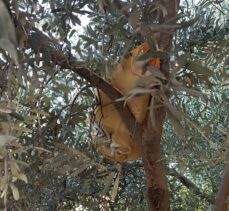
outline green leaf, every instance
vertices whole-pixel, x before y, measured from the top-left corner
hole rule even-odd
[[[24,181],[27,185],[28,181],[27,176],[24,174],[22,173],[20,173],[13,176],[16,177],[18,179]]]
[[[17,52],[15,45],[7,39],[3,38],[1,38],[0,41],[0,48],[1,48],[9,53],[14,61],[16,65],[19,65]]]
[[[75,24],[81,25],[81,21],[77,15],[71,14],[71,20],[73,25],[77,25]]]
[[[188,21],[186,21],[179,23],[181,27],[182,29],[183,27],[183,29],[188,27],[194,25],[194,23],[196,23],[199,19],[200,18],[196,16],[195,18]]]
[[[214,71],[213,71],[209,68],[205,66],[202,65],[200,61],[189,61],[186,66],[186,68],[192,71],[197,74],[198,79],[202,80],[206,82],[210,85],[211,85],[211,81],[210,83],[209,78],[213,76],[214,75]]]

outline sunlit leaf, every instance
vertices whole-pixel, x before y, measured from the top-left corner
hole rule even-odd
[[[27,185],[28,181],[27,176],[25,174],[21,173],[17,175],[17,177],[18,179],[24,181]]]
[[[119,173],[115,181],[111,194],[111,200],[114,201],[115,201],[115,199],[118,193],[119,181]]]
[[[19,197],[19,191],[17,187],[12,183],[10,185],[13,195],[14,200],[19,200],[20,195]]]
[[[18,165],[16,160],[12,159],[10,161],[10,168],[13,176],[14,175],[16,178],[17,176],[17,174],[18,176],[20,172],[20,168],[19,165]]]
[[[4,49],[5,51],[9,52],[9,53],[14,61],[16,65],[19,65],[17,53],[15,46],[8,40],[4,38],[0,38],[0,48]]]
[[[8,190],[7,183],[4,187],[4,188],[1,194],[0,198],[3,198],[7,193]]]

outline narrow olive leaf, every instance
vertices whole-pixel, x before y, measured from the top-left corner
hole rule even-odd
[[[72,12],[71,14],[71,20],[73,25],[76,25],[77,24],[81,26],[81,21],[78,16],[73,14]]]
[[[28,128],[16,125],[14,125],[13,124],[12,129],[17,131],[21,133],[30,133],[33,131],[29,128]]]
[[[32,12],[33,12],[37,13],[38,9],[37,10],[38,2],[37,0],[33,1],[32,2]]]
[[[166,78],[164,74],[158,69],[155,68],[151,66],[147,66],[147,71],[148,71],[154,76],[160,79],[165,80],[166,80]]]
[[[80,156],[84,158],[85,159],[91,160],[90,159],[85,153],[84,153],[76,149],[70,148],[64,144],[56,143],[55,146],[56,148],[62,150],[67,153],[70,154]]]
[[[17,163],[23,166],[28,168],[29,167],[31,166],[27,163],[23,161],[19,160],[17,160]]]
[[[35,53],[38,53],[40,47],[41,39],[38,34],[34,33],[36,32],[31,32],[28,37],[28,39],[30,43],[32,49],[33,49]]]
[[[4,113],[9,114],[13,111],[7,108],[0,107],[0,112]]]
[[[88,168],[91,164],[89,163],[85,164],[83,164],[78,166],[76,170],[74,170],[74,172],[70,175],[73,176],[77,176]]]
[[[10,114],[10,116],[18,120],[23,121],[24,121],[24,117],[19,114],[16,112],[12,111]]]
[[[153,127],[156,125],[155,109],[155,98],[156,97],[152,96],[150,103],[149,111],[151,123]]]
[[[10,163],[10,168],[13,176],[17,177],[17,176],[20,172],[20,168],[16,161],[17,160],[11,159],[9,163]]]
[[[4,177],[1,177],[0,180],[0,191],[2,192],[7,184],[8,184],[8,178]],[[1,197],[0,196],[0,198],[1,198]]]
[[[189,61],[187,65],[187,68],[199,74],[204,74],[208,76],[214,75],[213,74],[214,72],[212,70],[207,67],[202,65],[201,62],[202,61]]]
[[[172,86],[173,90],[177,92],[177,91],[186,92],[188,95],[200,98],[205,104],[206,102],[207,104],[208,100],[207,96],[202,93],[201,92],[196,90],[190,89],[184,86]]]
[[[119,173],[115,181],[111,194],[111,201],[115,201],[115,199],[118,193],[119,181]]]
[[[97,148],[102,147],[105,145],[111,144],[110,143],[111,141],[106,137],[94,137],[93,141],[95,142]]]
[[[121,11],[128,12],[128,10],[136,6],[137,3],[135,2],[131,2],[129,3],[128,3],[122,7]]]
[[[136,28],[138,26],[139,20],[141,13],[141,11],[139,10],[135,12],[133,12],[131,13],[128,19],[129,24],[134,28]]]
[[[115,102],[125,101],[126,102],[132,98],[132,97],[137,96],[138,96],[151,93],[156,91],[152,89],[149,89],[137,87],[133,89],[122,97],[118,99],[115,100]]]
[[[177,159],[178,164],[180,173],[183,174],[184,174],[185,168],[187,164],[186,159],[185,159],[181,157],[180,159]]]
[[[10,134],[11,130],[11,125],[13,125],[8,123],[10,122],[0,122],[0,127],[1,131],[0,129],[0,135],[5,134]]]
[[[171,104],[168,99],[165,95],[160,96],[162,97],[164,104],[171,113],[177,120],[177,121],[181,121],[183,120],[183,116],[181,111],[177,110],[176,107]]]
[[[8,186],[5,182],[4,187],[4,188],[0,196],[0,198],[2,198],[7,194]]]
[[[179,72],[182,67],[186,65],[189,60],[190,56],[190,53],[186,53],[188,54],[184,54],[177,58],[177,63],[178,65],[173,68],[172,72],[174,75],[178,72]]]
[[[69,34],[69,38],[70,38],[75,34],[77,34],[77,30],[76,29],[72,29],[70,33]]]
[[[212,143],[211,139],[205,135],[205,131],[202,131],[202,130],[194,121],[190,119],[186,116],[185,117],[185,121],[190,125],[201,134],[201,136],[205,138],[205,139],[211,143]]]
[[[122,168],[122,165],[119,163],[118,162],[115,166],[115,170],[116,168],[118,172],[121,172]]]
[[[158,7],[161,11],[163,15],[163,17],[167,16],[168,12],[165,6],[159,2],[158,1],[153,3],[152,4]]]
[[[224,134],[229,138],[229,130],[225,128],[222,126],[218,126],[218,128],[217,126],[218,130]],[[229,141],[229,140],[228,139],[228,141]]]
[[[156,78],[154,75],[149,75],[151,76],[147,76],[139,79],[135,82],[135,87],[145,87],[150,88],[154,86],[159,85],[159,86],[163,84],[162,83],[161,80]]]
[[[11,116],[19,120],[23,121],[24,119],[21,115],[17,113],[10,109],[6,108],[0,107],[0,112],[3,113],[9,114]]]
[[[199,20],[199,18],[197,15],[195,18],[188,21],[186,21],[179,23],[181,27],[182,28],[186,28],[193,25],[195,23]]]
[[[114,172],[109,172],[109,173],[104,182],[104,189],[102,191],[102,195],[106,194],[109,190],[112,184],[112,181],[114,176]]]
[[[186,66],[187,68],[188,69],[192,71],[197,74],[198,78],[199,79],[205,81],[210,85],[211,85],[211,82],[209,81],[209,77],[213,76],[214,72],[210,69],[207,67],[202,65],[200,61],[189,61]]]
[[[47,112],[43,111],[36,108],[34,108],[29,111],[33,113],[34,113],[45,116],[49,117],[51,115]]]
[[[12,58],[17,66],[18,64],[19,66],[17,51],[15,47],[9,40],[2,38],[0,38],[0,48],[1,48],[9,53]]]
[[[168,109],[167,114],[167,116],[171,123],[174,129],[174,130],[179,137],[181,138],[185,136],[186,132],[185,128],[183,127],[182,126],[180,121],[178,121],[178,120]]]
[[[150,50],[148,51],[137,58],[137,60],[141,61],[142,60],[146,60],[152,58],[162,58],[162,59],[167,57],[168,55],[168,53],[160,51]]]
[[[101,12],[105,13],[105,9],[107,6],[107,5],[106,1],[102,0],[97,0],[97,4],[100,12]]]
[[[81,38],[86,42],[91,44],[96,42],[96,40],[84,35],[79,35],[80,39]]]
[[[160,32],[171,33],[170,31],[172,30],[181,28],[181,26],[177,24],[152,24],[148,25],[148,26],[152,32]]]
[[[19,9],[18,0],[13,0],[12,4],[13,10],[15,13],[17,20],[19,17]]]
[[[18,188],[13,184],[15,183],[10,183],[10,185],[12,192],[14,200],[19,200],[19,196],[20,198],[19,193],[19,192]]]
[[[136,59],[138,60],[133,60],[133,65],[135,68],[134,73],[141,75],[144,70],[143,70],[144,68],[147,64],[149,62],[150,58],[149,58],[145,60],[140,60]],[[123,68],[124,70],[128,68],[125,68],[125,63],[123,63]],[[127,64],[128,66],[128,63]]]
[[[21,173],[17,175],[17,177],[18,179],[24,181],[27,185],[28,181],[27,176],[25,174]]]
[[[27,153],[27,152],[26,148],[21,146],[22,147],[17,147],[14,143],[12,144],[15,148],[13,151],[13,153],[17,154],[18,153]]]

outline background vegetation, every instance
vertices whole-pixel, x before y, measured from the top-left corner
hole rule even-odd
[[[140,37],[147,39],[147,29],[141,36],[137,31],[139,20],[145,25],[154,23],[156,9],[166,13],[159,1],[124,1],[125,6],[121,8],[117,1],[100,0],[96,1],[44,0],[36,1],[25,0],[15,1],[6,1],[9,11],[5,11],[2,0],[0,9],[0,75],[0,164],[1,172],[0,185],[2,201],[0,205],[11,210],[81,210],[147,210],[143,165],[141,160],[120,165],[106,159],[98,153],[90,141],[88,117],[96,105],[93,86],[73,71],[59,66],[53,58],[58,58],[58,52],[65,53],[66,58],[74,59],[79,66],[85,67],[105,78],[109,78],[114,65],[127,52],[142,41]],[[186,87],[200,92],[181,91],[171,96],[170,103],[175,106],[180,113],[168,116],[164,126],[163,142],[162,142],[170,193],[172,210],[211,210],[218,189],[226,157],[228,153],[229,93],[228,89],[229,59],[228,55],[229,49],[228,35],[229,29],[229,5],[227,1],[202,0],[197,3],[190,1],[182,1],[175,22],[178,26],[171,55],[172,70],[176,75],[176,79]],[[200,91],[206,96],[207,100],[201,100]],[[53,56],[50,48],[54,48],[57,53]],[[18,59],[16,55],[15,45],[18,49]],[[162,29],[154,29],[156,33]],[[174,117],[179,116],[179,122]],[[12,60],[6,50],[11,54]],[[83,23],[87,20],[88,24]]]

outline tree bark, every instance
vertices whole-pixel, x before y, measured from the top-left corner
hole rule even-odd
[[[161,153],[161,139],[162,133],[163,123],[165,116],[165,108],[160,108],[155,111],[156,126],[151,126],[150,121],[144,129],[142,137],[142,147],[144,167],[146,176],[147,194],[147,198],[148,202],[149,210],[153,211],[158,210],[162,211],[166,211],[170,210],[169,195],[167,184],[167,180],[165,174],[165,170]]]
[[[221,185],[217,194],[216,198],[214,211],[228,211],[229,209],[229,177],[229,164],[226,164],[222,180]]]
[[[144,127],[142,138],[142,150],[144,167],[146,176],[147,196],[149,210],[152,211],[158,210],[163,211],[170,211],[169,193],[167,185],[167,182],[163,160],[161,153],[161,141],[163,126],[164,121],[166,113],[166,108],[162,106],[160,102],[156,102],[154,106],[159,108],[154,110],[155,121],[155,125],[151,124],[150,120],[146,120]],[[162,0],[160,4],[163,4],[167,11],[167,15],[161,15],[160,20],[160,25],[170,20],[176,16],[178,10],[179,0]],[[175,30],[172,30],[168,33],[161,33],[159,41],[159,46],[166,52],[170,52],[172,47],[172,43],[173,37]],[[164,75],[168,76],[170,71],[169,60],[171,58],[166,58],[162,63],[161,70]]]

